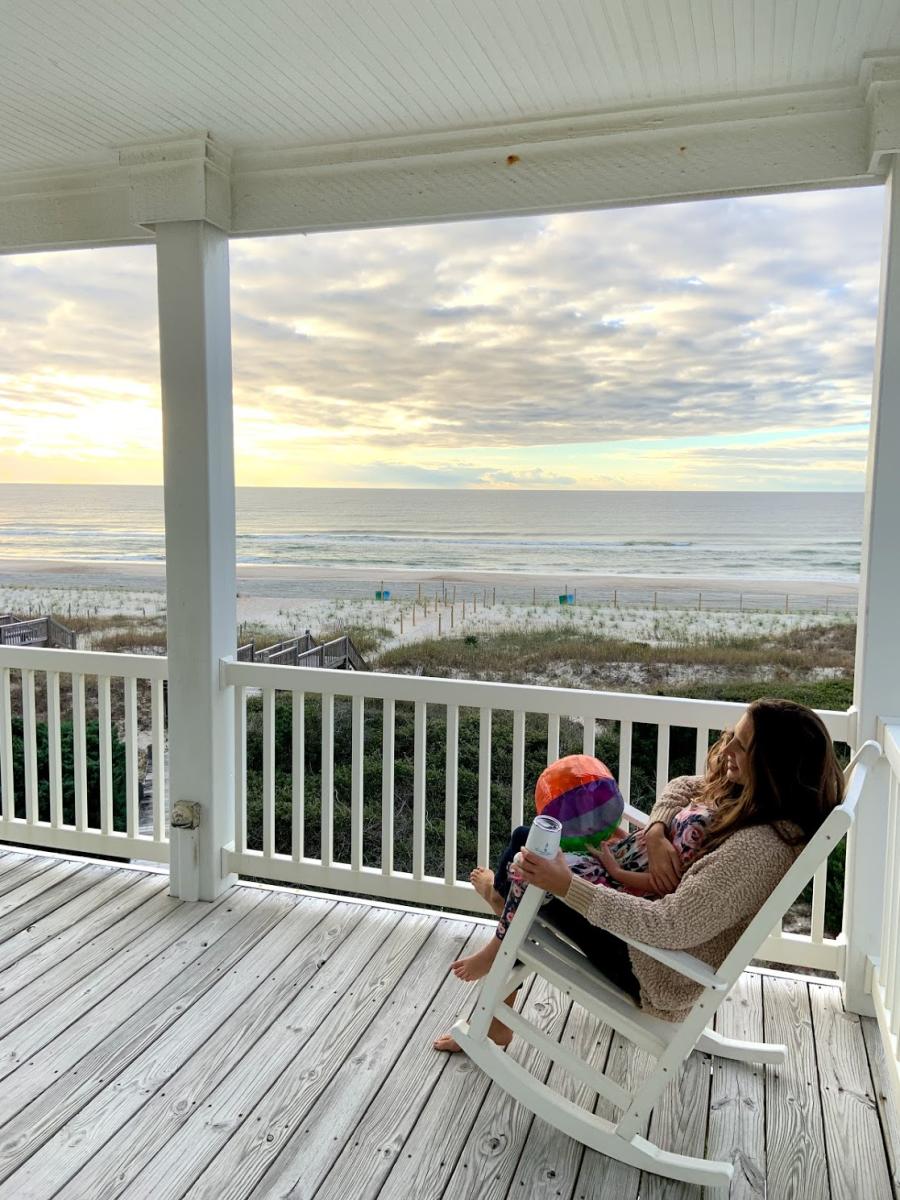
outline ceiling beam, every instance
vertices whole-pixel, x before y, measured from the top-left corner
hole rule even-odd
[[[760,94],[594,114],[420,136],[303,149],[238,149],[230,156],[205,133],[190,132],[181,138],[118,148],[118,162],[68,171],[0,175],[0,253],[146,242],[159,221],[205,219],[234,236],[298,233],[469,218],[624,206],[882,182],[887,156],[900,150],[900,55],[865,59],[859,86]]]

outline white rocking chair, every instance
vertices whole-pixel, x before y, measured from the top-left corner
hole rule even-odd
[[[662,1149],[640,1135],[655,1103],[693,1049],[729,1059],[758,1064],[782,1064],[788,1050],[781,1044],[752,1043],[726,1038],[708,1028],[717,1009],[776,924],[849,829],[868,769],[879,759],[882,749],[872,740],[861,747],[844,773],[848,781],[844,803],[833,811],[803,850],[717,970],[686,951],[665,950],[627,939],[630,945],[705,987],[686,1020],[675,1024],[644,1014],[632,998],[596,971],[582,954],[540,917],[540,905],[546,893],[534,887],[527,890],[489,974],[484,978],[471,1021],[458,1021],[451,1031],[463,1050],[504,1090],[539,1117],[582,1144],[633,1167],[679,1181],[712,1187],[728,1187],[733,1174],[732,1163],[691,1157]],[[504,1003],[504,999],[534,971],[657,1060],[652,1073],[633,1093],[586,1063]],[[571,1102],[539,1080],[487,1038],[488,1029],[494,1016],[622,1112],[617,1122],[608,1121]],[[646,823],[646,815],[626,805],[625,819],[634,824]]]

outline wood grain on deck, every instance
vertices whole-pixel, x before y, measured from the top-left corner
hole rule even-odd
[[[446,972],[451,960],[489,936],[489,927],[434,914],[238,885],[213,904],[188,904],[168,897],[162,875],[2,848],[0,856],[0,1200],[202,1200],[407,1200],[489,1200],[708,1199],[699,1188],[647,1176],[569,1141],[498,1090],[464,1055],[438,1055],[431,1041],[469,1007],[474,993]],[[898,1132],[874,1022],[844,1013],[838,988],[828,982],[747,972],[718,1013],[717,1028],[728,1036],[788,1042],[787,1066],[767,1069],[694,1055],[660,1101],[649,1122],[650,1136],[672,1151],[730,1159],[737,1167],[731,1199],[897,1200]],[[651,1060],[539,979],[521,990],[518,1001],[549,1032],[626,1084],[647,1072]],[[575,1102],[612,1118],[616,1111],[519,1041],[508,1050]]]

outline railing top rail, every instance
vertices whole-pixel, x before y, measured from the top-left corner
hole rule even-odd
[[[17,620],[10,622],[3,622],[3,629],[5,633],[24,629],[35,628],[42,626],[46,628],[47,624],[51,621],[51,617],[43,616],[36,618],[32,618],[24,620]]]
[[[69,649],[2,646],[0,650],[0,668],[8,668],[107,676],[114,678],[126,677],[155,680],[167,680],[167,658],[162,656],[73,650]]]
[[[299,680],[293,668],[262,664],[243,664],[224,658],[221,663],[222,683],[248,687],[261,687],[405,701],[423,700],[434,703],[540,713],[563,716],[580,715],[597,719],[660,722],[691,728],[721,729],[735,722],[746,709],[746,704],[692,699],[452,679],[398,675],[376,672],[347,672],[323,668],[309,668]],[[834,740],[849,741],[852,737],[851,713],[834,710],[817,710]]]

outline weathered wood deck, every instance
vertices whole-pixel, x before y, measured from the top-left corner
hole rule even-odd
[[[487,933],[477,922],[241,885],[210,906],[169,899],[163,874],[0,849],[0,1200],[131,1200],[307,1198],[329,1200],[529,1197],[568,1200],[700,1197],[700,1189],[645,1176],[579,1147],[498,1093],[464,1056],[439,1056],[429,1045],[464,1006],[468,992],[447,971],[448,962]],[[723,1010],[720,1027],[738,1035],[783,1040],[794,1048],[786,1069],[757,1069],[696,1055],[652,1116],[651,1135],[663,1145],[693,1154],[733,1157],[738,1168],[730,1196],[799,1200],[884,1200],[897,1194],[897,1125],[887,1100],[875,1023],[845,1014],[835,985],[749,971]],[[624,1076],[645,1069],[641,1056],[546,986],[534,985],[523,998],[553,1034],[571,1041],[585,1057],[609,1058]],[[587,1105],[596,1097],[569,1091]]]

